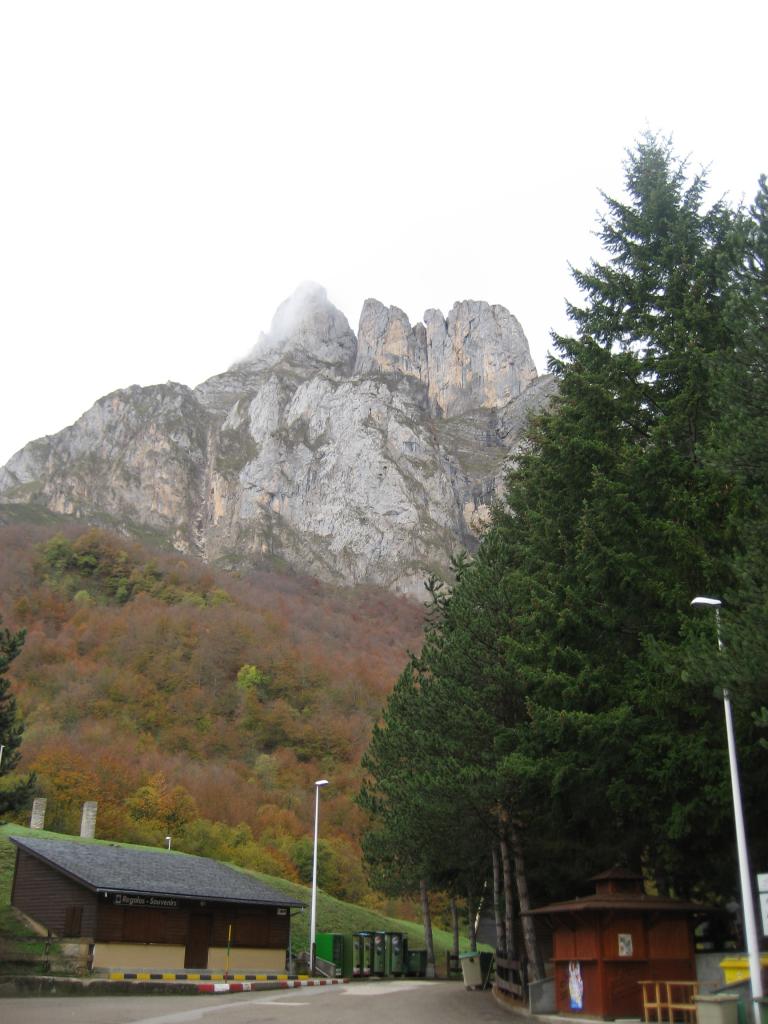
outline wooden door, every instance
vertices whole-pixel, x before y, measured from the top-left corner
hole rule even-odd
[[[62,933],[63,937],[80,937],[82,934],[82,923],[83,905],[70,905],[65,908],[65,916],[63,932]]]
[[[204,914],[192,914],[189,919],[185,955],[185,968],[207,969],[208,964],[208,955],[212,925],[212,919],[210,915]]]

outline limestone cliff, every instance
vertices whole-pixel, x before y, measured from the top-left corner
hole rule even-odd
[[[553,391],[550,378],[538,378],[520,325],[506,309],[481,302],[457,302],[446,319],[438,310],[427,311],[424,324],[412,326],[403,312],[369,299],[363,307],[357,337],[319,287],[304,288],[278,310],[270,330],[246,359],[193,390],[179,384],[128,388],[101,399],[70,428],[25,446],[0,472],[1,500],[32,503],[75,516],[153,532],[178,548],[222,565],[243,567],[266,559],[339,582],[371,582],[418,594],[427,571],[445,569],[452,552],[473,547],[491,501],[500,494],[504,470],[519,441],[528,411],[540,407]]]

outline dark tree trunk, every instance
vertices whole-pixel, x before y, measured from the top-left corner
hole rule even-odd
[[[496,935],[496,949],[498,954],[506,956],[507,949],[505,928],[502,907],[501,872],[499,850],[495,841],[492,846],[493,881],[493,894]]]
[[[477,902],[473,891],[468,886],[467,893],[468,931],[468,939],[470,944],[470,948],[473,952],[477,950],[476,920],[477,908]]]
[[[457,904],[455,896],[452,896],[450,900],[450,910],[452,926],[452,954],[457,957],[459,953],[459,916]]]
[[[518,829],[511,823],[510,828],[510,837],[514,861],[516,885],[520,910],[522,928],[528,963],[529,980],[535,981],[543,979],[544,975],[543,963],[536,936],[533,918],[527,913],[530,909],[530,902],[521,837]]]
[[[420,890],[425,943],[427,958],[428,970],[430,965],[434,974],[435,960],[430,909],[429,903],[427,883],[425,879],[420,880]]]
[[[500,841],[500,848],[503,878],[504,898],[504,920],[505,926],[507,959],[514,959],[516,955],[514,925],[514,887],[509,846],[506,835],[502,834]]]

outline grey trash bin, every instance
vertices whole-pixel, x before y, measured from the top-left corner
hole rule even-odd
[[[459,955],[464,985],[466,989],[479,988],[483,985],[483,978],[480,955],[478,952],[463,953]]]
[[[708,995],[698,995],[694,997],[697,1007],[697,1014],[698,1024],[738,1024],[738,1012],[739,998],[737,994],[717,993]]]

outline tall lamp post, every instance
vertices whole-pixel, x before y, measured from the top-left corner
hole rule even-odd
[[[723,697],[736,835],[744,924],[749,962],[754,1014],[756,1024],[760,1024],[760,1010],[757,1000],[763,996],[760,957],[743,814],[730,698],[727,688],[723,687]],[[713,608],[715,613],[718,649],[722,652],[723,648],[720,624],[720,615],[721,599],[699,596],[691,601],[692,606]]]
[[[315,968],[316,905],[317,891],[317,866],[318,844],[319,806],[319,796],[321,787],[328,785],[328,780],[323,779],[315,781],[315,808],[314,831],[313,860],[311,906],[310,937],[310,975],[314,976]]]

